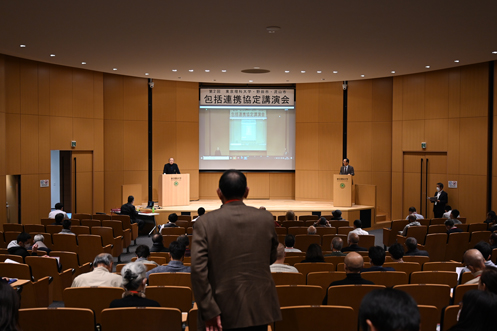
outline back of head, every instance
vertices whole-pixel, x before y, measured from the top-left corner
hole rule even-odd
[[[168,218],[169,222],[174,223],[178,220],[178,217],[176,213],[173,213],[169,215]]]
[[[317,231],[315,227],[311,225],[311,226],[308,227],[307,232],[308,235],[315,235]]]
[[[4,280],[0,280],[0,326],[1,330],[5,330],[9,331],[20,330],[18,322],[19,318],[18,313],[20,306],[19,294]]]
[[[306,252],[306,259],[309,260],[320,258],[324,260],[324,259],[320,245],[316,244],[310,244]]]
[[[405,244],[409,251],[415,250],[417,247],[417,242],[416,238],[412,237],[408,237],[405,242]]]
[[[104,265],[108,267],[110,267],[113,263],[113,258],[111,254],[105,253],[101,253],[94,258],[93,265],[94,267],[98,267],[100,265]]]
[[[404,255],[404,250],[403,246],[399,243],[395,243],[391,246],[390,246],[388,250],[391,255],[393,259],[398,260],[402,259]]]
[[[380,266],[384,264],[386,255],[384,249],[380,246],[373,246],[369,248],[369,252],[368,254],[372,264],[376,266]]]
[[[490,241],[493,242],[494,246],[495,245],[497,244],[497,233],[495,232],[493,232],[490,236]]]
[[[318,224],[321,225],[326,225],[327,223],[327,221],[325,217],[320,217],[318,221]]]
[[[33,240],[35,243],[38,242],[44,242],[44,236],[40,234],[38,234],[34,236]]]
[[[63,229],[65,229],[70,230],[71,228],[71,224],[72,224],[71,220],[67,219],[65,219],[62,224],[63,225]]]
[[[158,244],[163,242],[163,237],[162,235],[158,233],[158,234],[153,235],[152,237],[152,241],[154,244]]]
[[[359,235],[355,232],[351,232],[349,235],[348,239],[351,245],[352,244],[358,244],[359,242]]]
[[[134,196],[130,196],[132,195],[128,196],[128,201],[127,199],[128,203],[132,203],[134,200]]]
[[[358,220],[355,220],[353,224],[355,228],[362,228],[362,221],[360,219],[356,219]]]
[[[464,253],[463,258],[464,264],[466,264],[467,268],[472,267],[476,269],[480,269],[484,268],[484,264],[485,260],[482,255],[481,252],[476,249],[469,249]]]
[[[237,170],[228,170],[224,172],[219,181],[219,188],[223,195],[225,199],[229,200],[234,199],[240,199],[244,197],[246,191],[247,185],[246,176],[241,172]]]
[[[344,260],[344,264],[345,264],[347,270],[351,273],[359,273],[363,267],[364,263],[364,260],[362,256],[358,253],[354,252],[349,252],[351,253],[348,253]]]
[[[451,219],[447,219],[444,223],[446,227],[448,227],[452,228],[454,225],[454,221]]]
[[[277,249],[277,260],[281,260],[285,258],[285,246],[283,244],[279,243]]]
[[[339,237],[334,237],[332,240],[331,246],[332,250],[335,249],[333,250],[341,251],[341,250],[343,247],[343,240]]]
[[[293,247],[295,243],[295,236],[291,234],[287,234],[285,238],[285,243],[286,247]]]
[[[61,210],[63,208],[63,204],[59,202],[57,203],[56,203],[54,207],[55,207],[56,210]]]
[[[359,324],[363,330],[372,330],[368,325],[368,320],[374,326],[376,330],[387,331],[419,331],[420,319],[420,315],[417,304],[411,296],[405,292],[390,288],[385,289],[380,289],[369,292],[363,299],[359,311]]]
[[[412,206],[410,207],[409,208],[409,213],[411,213],[416,212],[416,208]]]
[[[295,214],[292,210],[288,210],[290,211],[287,211],[285,215],[285,219],[288,221],[294,221],[295,219]]]
[[[63,213],[59,213],[55,215],[55,219],[54,217],[56,223],[58,224],[62,224],[62,223],[64,220],[64,215]]]
[[[25,243],[29,240],[31,239],[31,235],[29,233],[24,232],[20,233],[17,237],[17,243],[21,243],[19,242]]]
[[[148,246],[144,245],[140,245],[136,248],[135,253],[138,258],[145,258],[145,259],[149,257],[150,255],[150,250]]]
[[[495,322],[493,318],[491,318],[497,309],[497,295],[491,292],[487,291],[472,290],[465,293],[463,297],[461,310],[459,316],[459,320],[455,327],[456,330],[495,330]]]
[[[408,218],[409,223],[415,222],[417,219],[415,215],[409,215]]]
[[[122,270],[121,274],[123,278],[122,283],[124,288],[129,291],[133,291],[138,289],[142,284],[144,279],[146,279],[146,272],[147,270],[144,264],[140,262],[132,262],[125,265]]]
[[[492,293],[497,294],[497,268],[493,267],[486,267],[481,275],[480,280],[481,286],[484,288],[478,288],[480,289],[492,292]]]
[[[201,216],[205,214],[205,209],[203,207],[199,207],[201,208],[198,208],[197,212],[198,216]]]
[[[185,248],[189,246],[190,244],[189,239],[187,235],[182,235],[177,238],[177,242],[178,242],[184,246],[185,246]]]
[[[451,212],[451,216],[454,218],[457,218],[460,214],[458,210],[457,209],[453,209]]]
[[[171,256],[172,259],[177,260],[181,260],[184,256],[186,250],[186,246],[177,241],[172,241],[169,247],[169,252]]]
[[[489,243],[487,242],[481,241],[475,245],[474,248],[478,250],[482,255],[485,260],[489,260],[491,258],[492,250],[492,249]]]
[[[495,220],[497,216],[496,215],[495,211],[489,211],[488,213],[488,217],[493,220]]]
[[[449,205],[445,205],[444,210],[447,212],[451,210],[453,208]]]
[[[333,218],[336,219],[340,219],[342,214],[343,213],[339,210],[336,210],[332,212]]]

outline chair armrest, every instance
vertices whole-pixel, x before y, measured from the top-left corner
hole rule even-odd
[[[79,265],[79,270],[80,274],[89,272],[91,271],[92,263],[88,262],[84,264],[80,266]]]
[[[112,249],[113,245],[109,244],[103,247],[104,254],[105,253],[111,254],[112,253]]]
[[[60,273],[59,272],[59,276],[61,281],[62,289],[64,289],[71,286],[72,282],[72,277],[74,269],[67,269]]]
[[[401,244],[404,244],[407,238],[401,235],[396,235],[397,242]]]

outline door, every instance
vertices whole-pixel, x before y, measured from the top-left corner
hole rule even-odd
[[[20,175],[6,175],[6,217],[7,223],[15,223],[15,224],[19,223],[21,210],[20,209]]]
[[[433,218],[433,205],[427,199],[435,194],[437,182],[446,183],[447,179],[447,152],[433,153],[414,153],[404,152],[403,169],[403,214],[407,215],[409,207],[414,206],[419,214],[423,215],[426,218]]]
[[[83,213],[94,214],[93,201],[93,151],[73,151],[71,159],[72,163],[71,175],[72,179],[72,199],[73,213]]]

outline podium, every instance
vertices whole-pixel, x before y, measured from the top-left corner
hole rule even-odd
[[[190,197],[190,174],[161,174],[159,180],[159,187],[158,191],[159,205],[167,207],[168,206],[180,206],[189,205]]]
[[[333,188],[334,198],[333,203],[334,207],[352,207],[352,180],[353,176],[347,175],[334,175],[333,180]]]

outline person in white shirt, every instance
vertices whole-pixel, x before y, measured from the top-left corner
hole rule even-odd
[[[356,219],[353,224],[354,226],[354,230],[350,231],[348,235],[348,241],[349,241],[351,233],[356,233],[359,235],[368,235],[370,234],[366,231],[362,229],[362,222],[360,219]]]
[[[72,283],[71,287],[89,287],[93,286],[116,287],[122,287],[122,278],[120,275],[112,273],[113,261],[113,256],[107,253],[101,253],[95,257],[93,264],[94,270],[90,272],[82,274],[76,277]]]
[[[415,219],[424,219],[424,216],[419,214],[416,212],[416,208],[412,206],[412,207],[409,208],[409,214],[406,218],[407,221],[409,217],[409,215],[413,215],[417,218]]]
[[[55,204],[55,210],[51,211],[48,216],[48,218],[53,219],[55,219],[55,216],[60,213],[64,214],[64,219],[68,219],[68,218],[67,214],[63,211],[63,206],[60,202]]]
[[[280,243],[277,248],[277,259],[270,267],[271,272],[285,272],[298,273],[298,271],[295,267],[287,265],[284,264],[285,258],[285,247],[284,245]]]
[[[195,219],[192,220],[192,223],[196,221],[197,221],[197,219],[201,216],[205,214],[205,209],[203,207],[199,207],[197,211],[198,215]]]
[[[294,248],[295,240],[295,236],[294,236],[291,234],[287,234],[285,238],[285,252],[301,252],[301,250]]]

